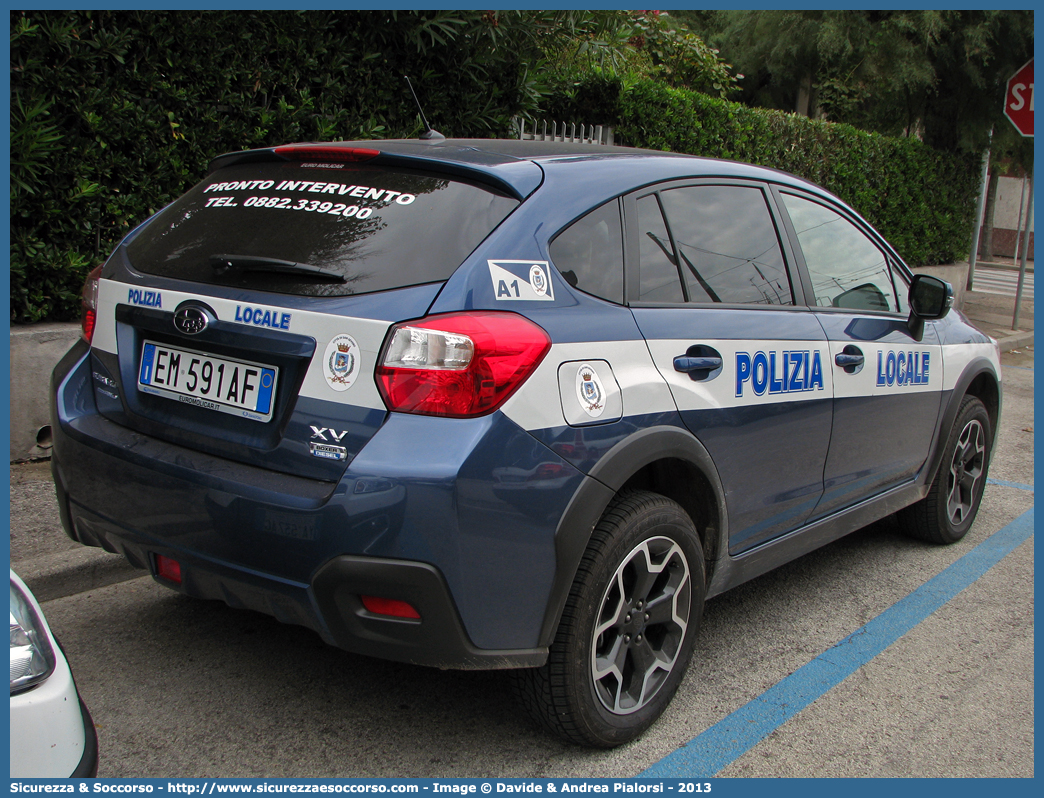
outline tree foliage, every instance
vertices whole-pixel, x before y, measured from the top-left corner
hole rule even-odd
[[[818,108],[826,118],[889,135],[918,137],[935,148],[950,150],[982,150],[992,126],[997,132],[997,145],[1019,149],[1018,156],[1028,160],[1031,148],[1017,148],[1016,136],[1002,115],[1005,82],[1033,53],[1033,11],[898,10],[894,11],[764,11],[724,11],[687,18],[747,75],[740,99],[747,104],[792,110],[802,81],[809,81],[812,109]]]
[[[550,63],[547,73],[552,84],[573,78],[580,80],[593,72],[630,79],[652,78],[672,87],[690,89],[727,99],[738,90],[740,75],[735,74],[730,64],[724,62],[717,50],[710,47],[686,26],[677,24],[671,16],[657,11],[647,11],[624,17],[628,22],[617,28],[615,41],[599,42],[598,60],[590,58],[586,41],[574,48],[563,48],[557,60]]]

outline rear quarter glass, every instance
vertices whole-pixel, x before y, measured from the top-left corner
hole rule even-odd
[[[446,280],[484,238],[517,206],[519,201],[488,189],[435,174],[365,165],[262,162],[234,165],[214,172],[154,218],[128,246],[127,254],[134,270],[170,278],[297,295],[336,296],[362,294]],[[228,254],[274,259],[318,267],[344,276],[344,283],[279,273],[238,269],[219,274],[212,265],[211,256]]]

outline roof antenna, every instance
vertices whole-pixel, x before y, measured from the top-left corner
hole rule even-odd
[[[427,130],[419,138],[423,140],[427,140],[440,141],[445,140],[445,136],[432,128],[424,115],[423,110],[408,76],[403,75],[408,85],[421,117],[423,123]]]

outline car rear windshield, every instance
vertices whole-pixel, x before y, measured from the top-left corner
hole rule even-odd
[[[483,239],[519,204],[515,199],[483,187],[430,173],[362,165],[263,162],[238,164],[218,170],[164,210],[129,243],[127,254],[135,270],[159,276],[290,294],[328,296],[359,294],[446,280]]]

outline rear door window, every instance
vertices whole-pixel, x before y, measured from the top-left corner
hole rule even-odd
[[[701,185],[666,190],[659,194],[682,265],[689,301],[743,304],[792,305],[791,289],[776,229],[770,214],[764,193],[760,188],[731,185]]]
[[[261,163],[235,164],[215,172],[158,215],[128,246],[128,256],[135,270],[158,276],[298,295],[337,296],[367,293],[446,280],[476,247],[519,203],[489,188],[430,173],[357,164]]]
[[[653,194],[637,199],[639,243],[639,293],[637,299],[642,302],[683,303],[685,299],[672,243],[666,227],[657,195]]]

